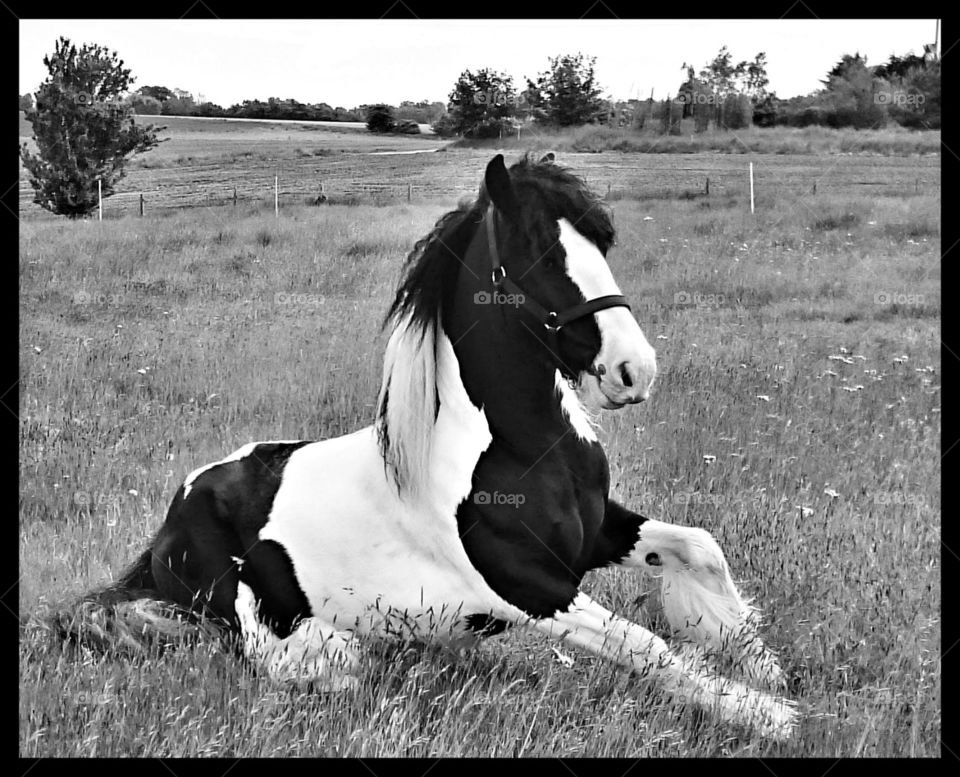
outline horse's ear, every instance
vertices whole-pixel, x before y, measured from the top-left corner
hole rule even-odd
[[[503,154],[498,154],[488,163],[485,173],[484,186],[489,197],[497,209],[501,211],[508,219],[515,221],[519,219],[520,210],[518,201],[512,185],[509,173],[505,165]]]
[[[540,160],[540,164],[545,164],[554,163],[556,158],[554,152],[550,151],[545,154]]]

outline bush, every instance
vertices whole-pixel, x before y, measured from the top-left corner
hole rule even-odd
[[[392,132],[396,126],[396,122],[392,107],[384,104],[371,105],[367,110],[367,129],[372,132],[379,133],[385,133]]]
[[[162,102],[158,99],[153,97],[134,93],[129,99],[129,103],[134,112],[139,115],[160,115],[162,111]]]
[[[396,122],[393,129],[394,133],[407,134],[420,134],[421,132],[419,124],[416,121],[401,119]]]
[[[730,94],[725,99],[722,106],[721,119],[723,128],[731,130],[745,129],[753,125],[753,104],[749,97],[743,94]]]
[[[454,116],[446,112],[436,120],[431,126],[435,134],[440,137],[452,137],[458,134],[458,123]]]

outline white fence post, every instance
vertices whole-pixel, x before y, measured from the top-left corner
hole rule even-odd
[[[750,208],[751,214],[754,214],[754,185],[753,164],[751,161],[749,164],[750,188]]]
[[[275,217],[279,218],[278,193],[278,184],[279,178],[278,173],[275,177]]]
[[[102,222],[102,180],[98,176],[98,220]]]

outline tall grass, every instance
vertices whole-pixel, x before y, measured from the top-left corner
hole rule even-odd
[[[603,125],[591,125],[559,129],[534,127],[522,127],[519,138],[512,134],[501,139],[487,140],[462,139],[455,142],[455,147],[486,148],[532,149],[548,148],[565,152],[592,152],[612,151],[660,154],[688,154],[710,152],[737,154],[755,153],[768,154],[833,154],[858,153],[897,156],[940,153],[940,131],[911,131],[899,127],[879,130],[834,129],[823,127],[791,128],[784,127],[766,128],[753,127],[735,131],[712,130],[694,134],[692,123],[679,135],[663,135],[651,129],[616,128]]]
[[[440,214],[439,206],[289,208],[279,221],[260,211],[227,220],[214,208],[98,223],[24,222],[20,238],[20,754],[27,757],[80,755],[625,756],[937,756],[940,745],[940,532],[939,197],[821,198],[808,207],[771,196],[753,219],[740,207],[703,207],[700,200],[625,200],[613,203],[620,237],[609,261],[658,355],[661,371],[650,403],[603,416],[602,438],[610,458],[614,492],[650,517],[707,528],[718,538],[741,585],[765,610],[764,639],[776,648],[804,717],[795,740],[778,746],[676,704],[652,682],[570,649],[573,667],[558,661],[543,638],[512,632],[464,652],[367,643],[359,688],[334,697],[277,687],[221,651],[184,650],[149,659],[62,653],[42,624],[45,612],[116,576],[154,533],[179,482],[189,471],[253,439],[332,438],[372,421],[384,340],[378,329],[406,252]],[[654,580],[613,568],[588,575],[584,589],[615,610],[664,634]]]

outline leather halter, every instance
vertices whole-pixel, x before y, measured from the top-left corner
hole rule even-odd
[[[492,267],[491,279],[496,290],[502,288],[508,292],[518,296],[519,305],[528,311],[554,335],[566,324],[594,313],[598,311],[614,307],[631,307],[624,295],[605,295],[570,307],[560,312],[548,310],[535,300],[514,281],[508,277],[507,270],[501,263],[497,247],[496,232],[496,207],[491,204],[485,217],[489,252],[491,257]]]

